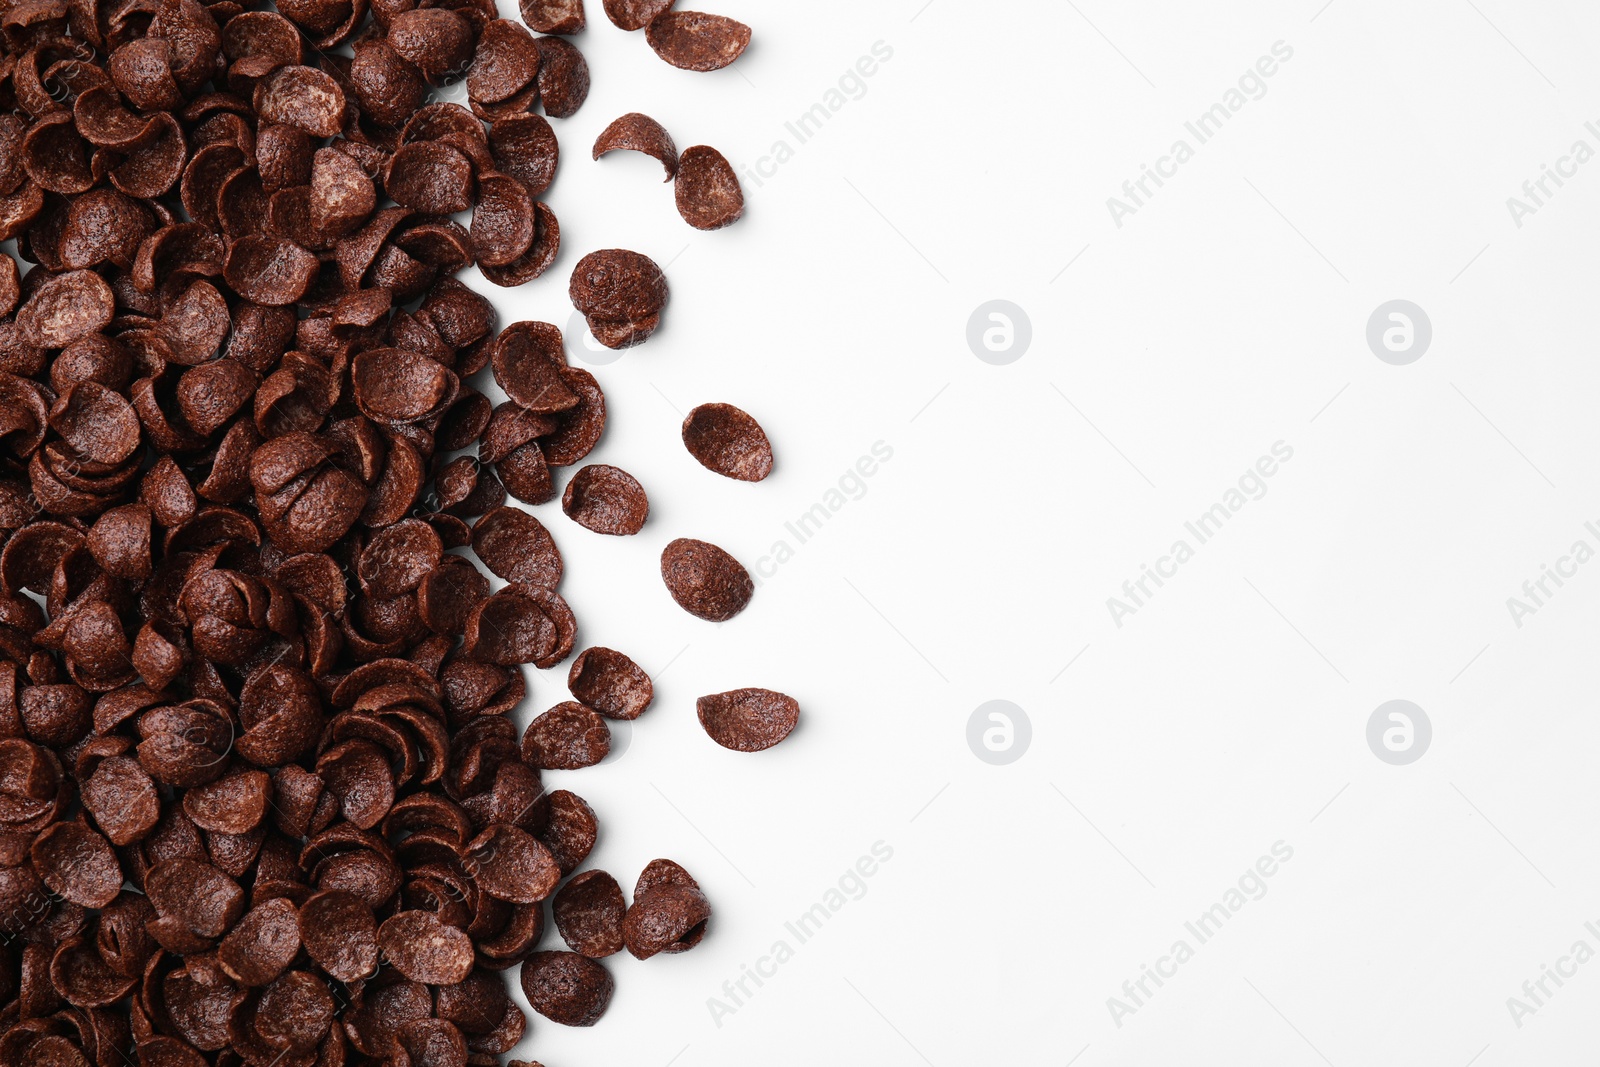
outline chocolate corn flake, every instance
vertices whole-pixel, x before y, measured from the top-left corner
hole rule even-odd
[[[123,874],[116,855],[106,839],[82,823],[61,821],[44,830],[33,842],[30,851],[32,865],[45,885],[72,903],[89,908],[105,907],[113,901],[122,887]]]
[[[473,213],[470,231],[474,255],[479,266],[506,267],[517,262],[532,247],[536,234],[535,200],[524,182],[508,175],[492,173],[480,175],[478,199]]]
[[[586,59],[576,47],[562,37],[546,36],[537,38],[535,42],[540,54],[540,66],[536,84],[538,96],[547,115],[556,118],[566,118],[576,113],[585,101],[590,90],[591,80],[590,72]]]
[[[577,794],[564,790],[555,790],[549,796],[549,810],[547,826],[538,835],[558,864],[564,877],[577,869],[592,851],[598,837],[598,821],[591,807]]]
[[[546,770],[571,770],[584,768],[599,763],[610,750],[610,734],[604,719],[593,710],[578,702],[568,701],[557,705],[532,721],[522,737],[522,760],[531,766]]]
[[[437,915],[429,911],[402,911],[387,919],[378,929],[378,944],[385,957],[402,974],[414,981],[437,985],[453,984],[464,980],[471,971],[474,957],[472,941],[465,932],[441,922]]]
[[[679,161],[675,184],[675,199],[679,213],[691,226],[701,230],[716,230],[732,224],[744,215],[744,197],[737,176],[726,158],[714,148],[698,145],[685,149]]]
[[[562,510],[577,523],[597,533],[617,535],[637,534],[643,527],[648,515],[648,501],[643,489],[631,475],[617,467],[597,464],[583,467],[569,480],[562,497]]]
[[[601,964],[574,952],[547,951],[534,953],[523,965],[520,978],[524,993],[534,1010],[554,1022],[569,1026],[590,1026],[597,1022],[609,1004],[614,987],[612,977]]]
[[[675,0],[603,0],[603,5],[606,15],[615,25],[624,30],[632,31],[644,28],[658,16],[672,8]]]
[[[233,980],[244,986],[265,986],[277,979],[295,960],[301,948],[297,907],[288,898],[276,897],[259,904],[244,915],[218,946],[218,963]]]
[[[114,297],[108,284],[96,274],[86,270],[73,270],[47,279],[29,295],[17,315],[17,325],[26,341],[44,348],[63,348],[78,338],[102,329],[110,324],[114,311]]]
[[[723,747],[738,751],[753,752],[768,748],[787,738],[799,722],[799,705],[793,698],[783,694],[760,688],[747,688],[698,698],[697,713],[702,726],[710,737]]]
[[[553,892],[561,877],[559,866],[547,848],[531,835],[513,825],[494,824],[463,846],[463,863],[481,890],[497,899],[519,904],[533,904],[546,898]]]
[[[560,34],[574,34],[583,30],[586,24],[583,0],[520,0],[521,15],[528,26],[541,33]]]
[[[769,439],[756,420],[740,409],[728,404],[713,403],[698,406],[689,413],[682,426],[682,440],[692,456],[708,469],[733,479],[752,482],[766,479],[773,467],[773,454]]]
[[[473,100],[485,103],[498,103],[514,95],[534,80],[538,72],[540,55],[532,35],[520,25],[510,19],[495,19],[483,28],[467,79],[468,92]],[[548,32],[529,20],[529,24],[544,32]]]
[[[584,956],[599,959],[616,953],[624,947],[623,926],[626,906],[621,889],[615,879],[605,871],[591,870],[573,877],[556,894],[552,903],[552,913],[557,930],[572,950]]]
[[[597,646],[582,651],[574,660],[568,674],[568,688],[578,701],[611,719],[630,720],[638,718],[649,706],[653,699],[653,685],[649,676],[626,655],[608,648]]]
[[[534,233],[532,242],[518,258],[502,266],[480,262],[480,269],[486,279],[496,285],[508,287],[523,285],[541,276],[553,265],[560,249],[560,225],[553,211],[544,202],[534,201]]]
[[[297,932],[308,956],[329,975],[340,981],[352,982],[369,977],[377,967],[379,959],[378,925],[370,905],[359,896],[339,889],[328,889],[311,896],[300,908],[297,915]]]
[[[490,364],[495,380],[512,400],[525,411],[537,414],[553,414],[571,409],[579,405],[580,397],[567,383],[563,341],[559,329],[548,323],[525,321],[512,324],[501,333],[491,351]]]
[[[715,545],[694,539],[680,538],[668,544],[661,557],[662,578],[674,600],[687,612],[710,621],[726,621],[741,612],[753,596],[754,584],[745,568],[729,554]]]
[[[488,147],[497,171],[522,181],[531,197],[537,198],[551,185],[559,162],[559,146],[555,133],[547,120],[541,116],[530,114],[518,114],[493,122],[488,137]]]
[[[648,256],[622,249],[608,249],[588,254],[575,267],[569,287],[569,295],[575,307],[584,314],[593,335],[609,348],[625,348],[642,342],[655,332],[668,296],[667,284],[659,267]]]
[[[667,11],[654,18],[646,27],[647,39],[652,49],[667,63],[685,70],[701,72],[713,71],[727,66],[736,60],[750,44],[752,30],[747,26],[724,16],[686,11]]]
[[[619,150],[637,151],[656,159],[665,169],[667,181],[671,181],[678,172],[679,154],[669,133],[656,120],[637,112],[624,115],[611,123],[598,137],[593,148],[592,157],[597,161],[606,153]]]
[[[314,137],[331,137],[339,133],[346,105],[345,97],[337,81],[324,72],[308,66],[286,65],[273,70],[256,83],[253,102],[256,112],[267,121],[295,127]]]
[[[646,866],[635,886],[633,902],[625,913],[622,932],[625,945],[634,958],[646,959],[659,953],[672,954],[689,950],[702,941],[711,913],[710,905],[697,883],[681,866],[671,860],[657,859]]]
[[[488,569],[501,578],[519,584],[552,588],[559,584],[564,568],[560,553],[545,527],[533,516],[515,507],[499,507],[483,516],[473,528],[473,550]]]

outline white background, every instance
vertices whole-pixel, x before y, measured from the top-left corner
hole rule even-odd
[[[637,538],[603,538],[540,506],[564,554],[580,642],[620,648],[657,676],[657,701],[611,761],[546,781],[588,797],[603,825],[593,860],[629,888],[646,861],[668,855],[695,873],[716,907],[710,935],[690,954],[609,961],[618,992],[593,1030],[568,1030],[535,1016],[519,1053],[555,1067],[850,1063],[915,1064],[1573,1064],[1593,1059],[1600,962],[1589,963],[1518,1027],[1505,1003],[1600,923],[1594,758],[1600,562],[1585,567],[1518,628],[1505,603],[1600,519],[1593,475],[1600,382],[1592,336],[1600,161],[1585,167],[1519,229],[1505,202],[1600,120],[1600,9],[1581,3],[1456,0],[1191,3],[717,0],[713,10],[751,23],[756,43],[732,69],[697,75],[668,67],[591,3],[582,47],[595,76],[587,105],[557,126],[565,157],[548,199],[564,228],[561,260],[545,279],[494,295],[505,318],[568,322],[567,277],[582,253],[614,245],[646,252],[665,267],[673,293],[660,334],[597,372],[611,419],[594,461],[624,466],[651,492],[651,521]],[[683,225],[655,161],[627,153],[592,162],[587,149],[607,122],[631,109],[653,114],[684,146],[714,144],[745,173],[783,139],[794,154],[760,185],[746,177],[747,218],[716,234]],[[732,622],[713,626],[678,610],[657,577],[660,548],[679,535],[715,541],[754,569],[780,539],[796,550]],[[1117,627],[1105,604],[1281,440],[1294,457],[1148,604]],[[745,407],[774,439],[778,469],[764,484],[732,483],[699,468],[678,442],[682,412],[709,400]],[[1158,157],[1280,40],[1294,55],[1145,207],[1115,226],[1105,202]],[[748,684],[791,692],[804,708],[796,735],[762,755],[722,751],[696,725],[695,697]],[[1247,872],[1281,840],[1294,856],[1120,1028],[1106,1005]],[[1368,316],[1392,298],[1417,302],[1433,322],[1432,347],[1409,367],[1380,362],[1364,340]],[[1368,716],[1389,699],[1414,700],[1432,720],[1432,747],[1408,767],[1382,763],[1365,741]],[[1005,367],[979,361],[965,341],[968,316],[992,298],[1026,309],[1033,343]],[[965,737],[975,707],[1012,700],[1032,722],[1026,755],[1005,767],[979,761]],[[880,840],[894,855],[806,945],[784,931]],[[880,441],[894,454],[807,544],[785,530]],[[807,144],[786,130],[880,42],[893,53]],[[782,937],[796,954],[719,1025],[707,1004]],[[535,676],[521,721],[564,698],[565,666]]]

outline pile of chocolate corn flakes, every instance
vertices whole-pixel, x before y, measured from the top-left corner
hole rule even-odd
[[[610,751],[609,720],[633,720],[652,705],[652,680],[627,654],[597,645],[573,655],[579,623],[559,591],[563,559],[546,526],[507,499],[539,505],[601,440],[607,411],[596,377],[567,363],[560,331],[545,323],[498,324],[491,304],[455,277],[470,265],[495,286],[533,283],[558,260],[561,228],[543,196],[558,169],[557,120],[583,105],[591,73],[569,36],[585,29],[583,0],[523,0],[522,22],[500,18],[492,0],[282,0],[273,11],[226,0],[12,0],[0,8],[0,237],[17,251],[0,257],[0,1064],[28,1067],[452,1067],[498,1064],[529,1025],[499,973],[517,967],[529,1004],[557,1024],[594,1024],[613,991],[605,957],[683,952],[701,941],[712,909],[693,876],[669,859],[650,862],[626,897],[614,876],[583,867],[600,826],[575,792],[544,789],[541,772],[592,767]],[[637,345],[659,328],[669,290],[648,256],[613,248],[581,258],[569,294],[602,344]],[[678,149],[657,122],[635,114],[612,123],[593,151],[638,150],[663,162],[684,220],[704,230],[736,222],[745,206],[732,168],[714,148]],[[673,10],[674,0],[604,0],[605,14],[676,68],[709,72],[735,61],[751,31],[722,16]],[[663,583],[686,612],[721,621],[744,609],[754,588],[742,565],[714,544],[678,538],[662,554]],[[772,447],[755,419],[728,404],[705,404],[683,423],[684,446],[707,469],[755,482],[773,469]],[[590,464],[567,478],[560,505],[576,524],[605,535],[635,535],[649,517],[645,488],[623,469]],[[726,749],[760,751],[794,730],[799,706],[783,693],[745,688],[699,700],[701,726]],[[523,669],[568,663],[570,696],[519,732],[510,715],[527,695]],[[438,98],[464,82],[465,104]]]

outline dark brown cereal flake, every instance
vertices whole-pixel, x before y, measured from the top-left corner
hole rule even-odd
[[[661,269],[646,255],[622,249],[606,249],[586,255],[575,268],[569,290],[574,305],[587,316],[602,322],[638,321],[662,309],[667,300],[667,286]]]
[[[307,66],[288,65],[280,67],[263,77],[254,88],[255,111],[266,121],[297,127],[313,137],[332,137],[339,133],[345,110],[345,97],[337,82],[326,73]]]
[[[688,451],[706,468],[733,479],[753,482],[765,479],[773,469],[773,454],[769,439],[755,419],[737,407],[722,403],[711,403],[698,406],[689,413],[682,426],[682,438]]]
[[[561,877],[559,866],[546,847],[531,835],[516,827],[502,824],[490,826],[464,846],[462,862],[480,889],[494,898],[520,904],[532,904],[547,898],[555,889]]]
[[[426,986],[414,981],[396,981],[373,989],[363,988],[360,1005],[349,1015],[345,1028],[352,1045],[364,1054],[387,1059],[398,1049],[398,1031],[411,1022],[429,1019],[433,1009],[431,993]]]
[[[360,556],[357,567],[357,576],[363,590],[369,597],[388,599],[416,590],[427,576],[439,565],[443,552],[443,545],[433,528],[421,520],[409,519],[384,528],[374,536]]]
[[[577,48],[562,37],[546,36],[535,39],[541,59],[537,83],[538,94],[547,115],[557,118],[566,118],[576,113],[585,101],[590,89],[590,72],[585,58]]]
[[[281,306],[292,304],[306,293],[317,270],[318,262],[314,255],[287,238],[253,234],[242,238],[230,248],[223,270],[224,279],[238,294],[255,303],[268,306]]]
[[[465,1067],[468,1063],[468,1045],[460,1030],[450,1022],[440,1019],[417,1019],[403,1024],[396,1031],[397,1041],[411,1067]]]
[[[722,746],[736,751],[753,752],[769,748],[783,740],[793,731],[798,722],[799,706],[793,697],[761,688],[746,688],[702,697],[697,702],[697,712],[701,725],[712,739]]]
[[[623,939],[630,953],[639,959],[646,959],[658,953],[676,953],[692,948],[703,936],[710,913],[709,903],[699,889],[673,884],[667,884],[636,896],[633,904],[628,908],[623,925]]]
[[[218,833],[243,834],[253,830],[264,818],[271,799],[271,779],[264,771],[245,768],[234,768],[219,778],[189,790],[184,795],[183,806],[192,821],[202,829]]]
[[[419,69],[426,79],[433,84],[441,84],[455,77],[472,62],[473,42],[473,26],[458,12],[442,8],[420,8],[399,12],[389,23],[387,41],[399,56]]]
[[[638,533],[642,529],[648,514],[648,500],[642,487],[631,475],[617,467],[597,464],[582,467],[568,483],[561,498],[563,511],[582,526],[600,534],[627,535]]]
[[[115,756],[99,761],[92,775],[82,784],[82,799],[85,807],[113,845],[126,845],[143,838],[155,827],[159,816],[160,800],[152,780],[136,759],[126,756]]]
[[[109,1007],[129,994],[138,983],[137,975],[121,975],[109,967],[93,941],[82,937],[72,937],[58,944],[50,960],[49,978],[56,992],[75,1008],[95,1009]]]
[[[676,0],[604,0],[604,10],[609,19],[622,30],[632,31],[644,28],[654,19],[671,8]]]
[[[531,196],[536,198],[551,185],[559,162],[559,144],[550,123],[540,115],[518,114],[494,122],[488,136],[488,146],[497,170],[523,182]]]
[[[716,70],[728,66],[744,52],[751,40],[751,29],[747,26],[725,16],[685,11],[669,11],[659,15],[648,24],[646,31],[649,45],[663,60],[680,69],[703,72]]]
[[[505,506],[493,510],[483,516],[473,528],[472,549],[491,572],[508,581],[536,587],[554,588],[559,584],[564,567],[560,553],[545,527],[537,518],[518,508]]]
[[[351,380],[357,404],[369,418],[392,425],[412,423],[442,412],[454,398],[459,387],[457,376],[441,363],[427,355],[402,348],[375,348],[356,357],[351,366]]]
[[[377,826],[392,807],[396,794],[396,783],[388,754],[378,744],[356,736],[323,750],[316,761],[316,772],[325,782],[328,793],[338,800],[340,813],[347,821],[364,830]]]
[[[533,720],[523,735],[521,749],[523,761],[531,766],[547,770],[572,770],[592,766],[604,759],[610,749],[610,735],[604,719],[592,709],[574,701],[567,701],[557,705]]]
[[[641,960],[659,953],[678,953],[694,947],[703,938],[711,912],[709,903],[694,879],[676,862],[658,858],[646,866],[635,887],[633,904],[628,908],[623,925],[624,942],[630,953]]]
[[[636,719],[648,708],[653,698],[653,684],[648,674],[625,654],[597,645],[580,653],[569,670],[568,687],[577,700],[608,718],[624,720]]]
[[[383,38],[366,38],[356,42],[346,81],[361,111],[373,121],[384,126],[401,126],[425,104],[428,89],[426,80],[421,71],[403,58],[393,45]]]
[[[753,595],[754,585],[747,571],[736,559],[715,545],[694,539],[680,538],[670,543],[662,553],[661,570],[663,580],[675,601],[689,613],[710,621],[727,621],[742,611]]]
[[[437,1017],[451,1023],[467,1035],[483,1035],[495,1031],[501,1024],[511,1003],[506,985],[497,974],[478,968],[462,983],[441,987],[436,990]]]
[[[152,512],[144,503],[134,503],[110,509],[99,517],[89,531],[85,544],[105,572],[115,577],[131,580],[141,580],[151,576],[153,569],[151,542]]]
[[[531,597],[512,588],[499,591],[476,606],[467,620],[464,650],[466,654],[489,664],[505,667],[541,661],[552,655],[557,646],[558,634],[554,623]]]
[[[648,256],[622,249],[608,249],[588,254],[580,261],[574,270],[569,287],[569,295],[575,307],[584,314],[596,339],[613,348],[629,347],[648,338],[659,325],[659,316],[667,301],[668,291],[663,272]]]
[[[474,100],[486,103],[497,103],[514,95],[535,79],[539,65],[539,52],[532,35],[524,27],[509,19],[494,19],[483,28],[467,79],[468,92]]]
[[[598,822],[592,808],[577,794],[564,790],[555,790],[549,794],[549,813],[547,827],[537,835],[556,859],[564,876],[576,870],[593,849],[598,835]]]
[[[471,209],[473,202],[473,165],[468,157],[452,145],[439,142],[416,142],[402,146],[390,159],[385,179],[385,189],[397,203],[417,211],[432,214],[447,214]]]
[[[675,184],[675,198],[679,213],[691,226],[703,230],[719,229],[738,221],[744,213],[744,197],[736,174],[726,158],[714,148],[697,144],[685,150],[680,161]]]
[[[49,411],[49,425],[69,444],[78,459],[107,466],[119,464],[133,455],[140,442],[140,425],[134,409],[121,395],[93,380],[76,382],[63,393]]]
[[[591,1026],[601,1017],[609,1003],[614,987],[612,978],[602,965],[577,953],[562,951],[536,952],[523,963],[520,976],[523,991],[534,1010],[552,1021],[569,1026]]]
[[[248,912],[218,946],[218,963],[233,980],[244,986],[265,986],[277,979],[295,960],[301,948],[297,908],[289,898],[279,897],[262,902]]]
[[[678,171],[679,159],[676,147],[669,133],[655,120],[637,112],[623,115],[608,126],[596,140],[592,153],[593,159],[598,160],[606,153],[618,150],[630,150],[640,152],[653,158],[662,164],[666,172],[665,181],[671,181]]]
[[[561,372],[568,386],[580,397],[578,406],[563,416],[564,420],[559,430],[541,443],[549,466],[566,466],[576,464],[589,454],[598,443],[604,431],[607,417],[604,396],[594,376],[584,369],[568,367]]]
[[[584,30],[586,23],[583,0],[520,0],[520,8],[522,16],[527,25],[539,33],[556,34],[574,34]]]
[[[496,266],[486,263],[480,265],[484,277],[497,286],[512,287],[524,284],[544,274],[555,261],[560,249],[560,227],[557,218],[546,204],[536,201],[534,205],[534,237],[531,245],[519,258],[504,266]]]
[[[535,201],[524,182],[508,175],[493,173],[479,176],[479,196],[472,217],[470,231],[474,255],[480,266],[504,267],[514,263],[524,255],[533,244],[536,233]]]
[[[464,931],[443,923],[435,913],[428,911],[401,911],[387,919],[378,929],[378,944],[384,955],[402,975],[414,981],[435,985],[455,984],[464,980],[472,970],[474,956],[472,940]]]
[[[579,396],[567,384],[562,372],[566,369],[563,340],[559,329],[549,323],[522,321],[507,327],[500,335],[491,350],[490,365],[496,381],[511,400],[527,411],[539,414],[550,414],[570,410],[579,404]]]
[[[310,224],[318,234],[330,237],[343,235],[364,223],[376,206],[376,194],[371,178],[359,164],[347,154],[330,148],[318,149],[313,158],[310,186]]]
[[[284,1049],[291,1052],[310,1053],[316,1048],[333,1023],[336,1005],[326,983],[322,979],[304,971],[288,971],[275,980],[263,991],[257,1004],[254,1025],[255,1034],[272,1049]]]
[[[251,674],[240,691],[239,713],[244,732],[236,741],[236,752],[246,760],[264,768],[278,766],[303,755],[314,745],[323,726],[322,702],[311,677],[303,671],[281,664],[267,664]],[[343,586],[333,587],[334,576],[324,573],[319,577],[326,587],[311,590],[306,603],[317,605],[321,600],[336,606],[342,602]],[[309,585],[318,579],[309,572],[315,567],[303,566],[290,571],[291,581],[297,572],[309,579]],[[300,556],[303,565],[320,558],[332,564],[328,557]],[[279,795],[273,802],[280,813],[287,801]]]
[[[456,556],[445,556],[437,568],[425,577],[416,592],[419,617],[435,633],[457,637],[464,633],[471,613],[490,593],[488,580],[469,562]]]
[[[75,270],[49,278],[31,294],[17,314],[17,324],[24,338],[39,347],[60,348],[83,336],[105,328],[111,321],[114,310],[114,297],[108,284],[91,270]]]
[[[60,822],[49,827],[34,840],[30,850],[31,863],[46,886],[72,903],[89,908],[103,908],[115,899],[122,886],[123,874],[116,855],[105,838],[81,822]]]
[[[379,962],[378,926],[369,903],[352,893],[337,889],[329,889],[311,896],[299,910],[297,918],[299,937],[311,959],[329,975],[340,981],[353,982],[371,976]]]
[[[203,938],[218,938],[228,931],[244,912],[245,896],[235,881],[211,864],[181,857],[158,863],[145,877],[145,891],[161,917],[176,922],[184,930]]]
[[[586,957],[601,958],[614,954],[624,948],[623,925],[626,906],[621,889],[613,876],[601,870],[591,870],[575,876],[555,894],[552,904],[552,913],[557,930],[571,949]]]

